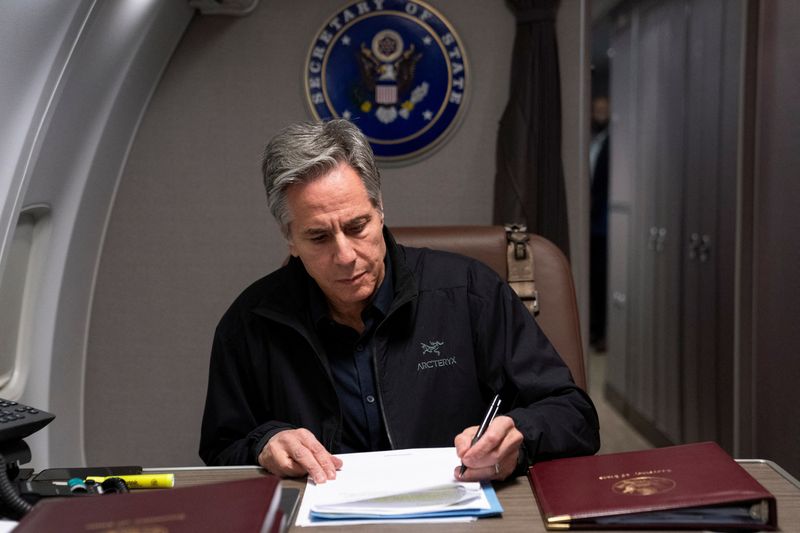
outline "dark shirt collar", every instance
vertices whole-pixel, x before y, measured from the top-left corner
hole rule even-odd
[[[394,296],[393,277],[391,261],[390,262],[387,255],[384,259],[385,272],[384,273],[384,278],[372,302],[372,306],[380,312],[382,316],[386,316],[391,306]]]

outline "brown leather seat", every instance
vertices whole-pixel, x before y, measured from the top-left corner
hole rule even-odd
[[[576,384],[586,391],[585,369],[576,298],[570,266],[565,256],[553,243],[538,235],[529,234],[534,260],[535,283],[538,291],[540,311],[535,319],[569,368]],[[399,243],[415,247],[424,247],[454,252],[478,259],[494,269],[504,279],[508,278],[506,233],[502,226],[433,226],[429,227],[389,227]]]

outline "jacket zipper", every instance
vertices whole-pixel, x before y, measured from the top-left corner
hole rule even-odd
[[[380,407],[380,411],[389,443],[390,449],[396,449],[395,445],[389,425],[385,409],[380,382],[380,377],[377,358],[376,341],[379,337],[378,333],[381,328],[396,311],[398,309],[413,299],[407,295],[404,298],[394,304],[387,314],[375,328],[372,338],[372,345],[373,365],[375,376],[375,387]]]
[[[375,341],[375,336],[373,336],[372,348],[373,360],[373,364],[375,375],[375,384],[380,410],[388,440],[389,440],[390,449],[396,449],[393,441],[386,414],[383,401],[380,383],[380,379],[377,358],[377,353]],[[377,327],[375,333],[377,335]]]

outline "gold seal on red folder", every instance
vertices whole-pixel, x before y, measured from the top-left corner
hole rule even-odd
[[[621,494],[639,496],[648,496],[667,492],[675,488],[676,484],[674,480],[662,477],[648,476],[640,476],[638,477],[627,478],[617,482],[612,486],[612,490],[617,493]]]

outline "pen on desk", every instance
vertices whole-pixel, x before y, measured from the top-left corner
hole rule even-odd
[[[498,411],[501,401],[498,393],[493,399],[488,410],[487,411],[482,422],[477,431],[470,444],[470,449],[481,438],[495,417]],[[459,477],[463,476],[467,468],[462,462],[460,470]]]

